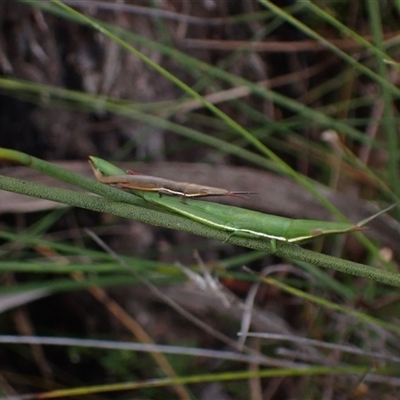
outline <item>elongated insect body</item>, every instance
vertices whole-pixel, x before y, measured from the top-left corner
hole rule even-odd
[[[284,217],[272,215],[250,210],[202,201],[187,201],[187,204],[181,204],[177,199],[169,198],[161,200],[149,194],[145,194],[144,198],[153,203],[158,204],[172,211],[198,221],[202,223],[240,236],[255,237],[263,237],[268,239],[296,243],[302,243],[317,237],[327,235],[345,233],[361,230],[360,226],[344,222],[292,219]]]
[[[161,194],[180,196],[184,198],[189,198],[211,196],[224,196],[243,197],[244,194],[250,194],[253,192],[229,191],[222,188],[212,187],[185,182],[178,182],[162,178],[134,173],[135,172],[129,171],[127,175],[116,174],[118,175],[105,176],[98,167],[99,165],[99,159],[92,156],[90,158],[90,163],[97,180],[102,183],[109,184],[115,184],[122,188],[143,191],[157,192]]]
[[[247,237],[257,237],[269,239],[274,247],[276,241],[282,241],[294,243],[302,243],[320,236],[347,233],[361,230],[363,226],[373,219],[400,204],[396,203],[385,209],[356,224],[342,222],[294,219],[262,213],[241,208],[203,201],[188,200],[184,204],[175,197],[168,196],[160,198],[159,193],[188,197],[196,197],[212,195],[237,195],[238,192],[230,192],[223,189],[208,187],[187,183],[177,182],[141,175],[121,175],[121,170],[104,160],[94,157],[90,157],[92,167],[98,181],[107,184],[116,184],[124,188],[132,189],[134,193],[148,201],[165,209],[219,230],[225,231],[231,234]]]

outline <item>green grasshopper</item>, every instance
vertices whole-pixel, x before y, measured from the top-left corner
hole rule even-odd
[[[277,240],[293,243],[303,243],[314,238],[327,235],[347,233],[362,230],[363,226],[378,216],[395,207],[398,203],[393,204],[389,207],[354,225],[346,222],[322,221],[315,220],[293,219],[211,202],[191,200],[186,200],[184,204],[176,197],[166,196],[161,198],[159,194],[166,194],[184,197],[195,197],[216,195],[239,196],[245,192],[233,192],[223,189],[191,184],[181,183],[154,177],[142,175],[123,175],[121,170],[108,162],[99,158],[90,156],[90,164],[98,181],[102,183],[119,185],[124,188],[132,189],[135,194],[156,205],[211,227],[236,235],[248,237],[259,237],[271,240],[274,247]],[[131,178],[144,178],[139,180]],[[164,187],[165,182],[168,186]]]

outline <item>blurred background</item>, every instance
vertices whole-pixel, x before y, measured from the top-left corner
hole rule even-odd
[[[127,169],[164,178],[257,193],[244,199],[216,199],[223,203],[293,218],[332,220],[337,218],[318,196],[341,211],[354,224],[397,200],[400,189],[398,132],[399,74],[399,3],[395,1],[273,1],[261,0],[53,1],[5,0],[0,3],[0,147],[21,151],[88,177],[94,177],[87,162],[89,155],[101,157]],[[398,374],[400,356],[398,288],[375,281],[211,239],[0,190],[0,393],[5,397],[44,393],[50,397],[90,396],[95,398],[174,399],[397,399],[400,394]],[[367,243],[352,235],[330,236],[304,244],[307,249],[397,273],[400,245],[399,215],[395,211],[368,224]],[[0,174],[57,187],[68,186],[31,169],[1,163]],[[265,282],[243,270],[243,266],[278,280]],[[264,337],[244,337],[248,330]],[[97,236],[110,248],[98,245]]]

